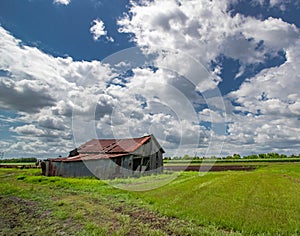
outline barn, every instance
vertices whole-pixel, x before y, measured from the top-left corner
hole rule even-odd
[[[144,174],[161,173],[163,170],[163,156],[164,150],[153,135],[149,135],[139,138],[117,139],[93,139],[83,144],[77,148],[71,151],[68,157],[60,158],[53,158],[46,160],[43,164],[42,171],[44,175],[49,176],[78,177],[89,176],[95,176],[101,179],[109,179],[119,177],[123,177],[134,176]]]

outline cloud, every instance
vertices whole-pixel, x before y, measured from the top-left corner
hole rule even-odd
[[[143,1],[140,3],[132,2],[130,13],[126,15],[118,21],[120,28],[118,31],[133,34],[132,40],[139,46],[148,48],[154,50],[158,47],[165,49],[179,50],[193,57],[203,64],[207,68],[211,67],[211,61],[217,61],[217,58],[221,55],[238,60],[241,65],[250,65],[264,62],[269,55],[274,55],[290,46],[299,36],[299,30],[293,25],[287,23],[280,19],[270,18],[262,20],[251,17],[247,17],[241,14],[232,15],[230,11],[226,11],[230,5],[230,1],[182,1],[179,5],[178,1],[163,0],[159,1]]]
[[[276,8],[282,11],[286,11],[289,6],[298,7],[299,7],[300,3],[300,1],[298,0],[268,0],[270,1],[264,0],[251,0],[251,3],[254,5],[259,5],[264,6],[270,8]]]
[[[45,135],[45,132],[42,130],[37,128],[35,125],[30,124],[28,125],[20,126],[15,128],[11,128],[10,131],[15,132],[22,135],[29,135],[40,136]]]
[[[207,109],[208,108],[204,109],[198,113],[199,117],[200,122],[201,121],[213,123],[225,123],[223,122],[227,121],[226,116],[226,114],[221,114],[215,110]]]
[[[71,0],[54,0],[53,3],[56,4],[66,5],[70,4]]]
[[[63,153],[67,154],[71,147],[66,145],[65,146],[66,142],[62,140],[60,140],[61,144],[59,150],[57,148],[57,143],[53,144],[52,146],[50,140],[37,140],[31,139],[30,142],[23,140],[17,141],[10,144],[9,147],[6,152],[6,156],[13,155],[13,157],[23,157],[25,156],[42,158],[52,157],[50,158],[57,157]],[[11,151],[14,150],[14,152]]]
[[[269,68],[262,71],[254,77],[243,83],[239,89],[229,94],[229,98],[237,105],[234,108],[234,114],[231,118],[232,122],[229,126],[228,132],[229,132],[228,142],[234,144],[248,145],[248,151],[255,148],[256,152],[263,152],[270,149],[282,152],[294,153],[300,147],[299,142],[300,138],[299,131],[300,123],[299,119],[300,89],[299,80],[300,78],[297,72],[300,59],[299,49],[300,39],[294,43],[295,44],[287,49],[286,53],[287,61],[279,67]]]
[[[269,52],[276,52],[282,49],[285,49],[292,45],[293,45],[294,41],[298,39],[300,32],[298,28],[294,25],[285,22],[281,19],[278,19],[270,17],[263,21],[259,21],[253,18],[247,19],[243,25],[242,30],[244,34],[247,38],[252,38],[262,40],[264,43],[265,47],[267,47]],[[281,36],[284,35],[284,37]]]
[[[247,111],[256,114],[258,113],[266,115],[277,115],[289,117],[297,115],[297,110],[295,114],[293,107],[297,108],[298,97],[300,96],[299,92],[299,76],[297,72],[300,56],[297,49],[300,44],[300,39],[295,44],[288,49],[286,54],[287,60],[282,66],[262,70],[259,74],[245,82],[241,86],[238,90],[231,93],[230,97],[239,104],[238,108],[243,112]]]
[[[27,124],[15,127],[11,127],[10,130],[12,132],[17,133],[19,138],[28,141],[33,141],[31,140],[37,141],[41,141],[45,139],[49,140],[50,139],[56,140],[55,141],[55,143],[62,140],[67,141],[65,140],[69,140],[73,137],[70,133],[70,131],[66,130],[63,132],[59,131],[62,129],[57,129],[57,127],[55,127],[55,128],[43,125],[43,123],[39,122],[40,123],[28,124]],[[28,140],[25,139],[28,138]]]
[[[22,111],[32,113],[36,112],[45,107],[49,107],[55,104],[55,100],[48,92],[47,88],[40,83],[36,81],[24,80],[16,82],[10,79],[6,78],[0,78],[0,93],[2,97],[0,101],[0,108],[5,109]]]
[[[43,117],[39,117],[38,123],[40,127],[43,127],[48,129],[59,130],[65,130],[66,128],[66,126],[64,124],[63,119],[59,118],[60,117],[50,116],[41,116]]]
[[[109,66],[103,65],[98,61],[87,62],[87,61],[78,62],[69,57],[65,58],[51,56],[34,47],[27,46],[7,32],[4,28],[0,27],[0,33],[1,37],[0,44],[0,71],[7,71],[0,78],[0,91],[1,95],[0,102],[0,108],[8,110],[15,118],[10,118],[11,132],[15,133],[14,137],[21,145],[11,145],[15,142],[10,142],[11,148],[6,148],[16,154],[20,149],[15,149],[26,143],[26,151],[33,150],[30,146],[35,147],[41,142],[51,143],[56,147],[55,154],[61,148],[63,151],[74,148],[72,140],[72,116],[73,112],[80,113],[84,117],[86,113],[94,115],[86,118],[95,119],[95,112],[94,107],[91,101],[95,101],[95,104],[99,103],[100,110],[96,114],[100,117],[105,111],[100,109],[105,107],[105,101],[101,97],[108,83],[114,75]],[[36,154],[45,152],[44,145],[36,149]]]
[[[107,41],[114,42],[114,39],[112,37],[108,36],[107,35],[107,31],[105,30],[105,26],[103,21],[99,19],[95,19],[94,21],[93,19],[92,25],[90,29],[90,31],[92,34],[95,41],[99,40],[102,37],[104,37]]]
[[[127,15],[118,21],[120,28],[120,32],[132,33],[134,36],[133,40],[140,46],[144,46],[152,48],[159,46],[166,49],[179,49],[195,57],[205,63],[215,57],[215,49],[218,48],[218,42],[225,29],[223,29],[219,22],[226,24],[228,17],[218,8],[220,4],[211,4],[207,2],[197,1],[183,2],[179,4],[175,1],[145,1],[140,5],[134,3],[130,10],[130,15]],[[217,16],[223,19],[215,23]],[[225,4],[222,5],[226,8]]]
[[[110,85],[107,90],[107,94],[116,98],[118,102],[115,105],[111,116],[105,116],[98,121],[97,125],[99,132],[104,133],[112,132],[115,136],[126,137],[136,134],[141,134],[154,133],[156,136],[167,149],[178,149],[178,151],[187,146],[194,148],[201,144],[202,146],[207,148],[209,131],[205,127],[199,126],[199,121],[194,106],[195,102],[205,103],[202,97],[196,93],[196,86],[189,81],[166,69],[158,69],[154,71],[148,68],[135,68],[131,77],[126,78],[126,82],[124,87],[114,85]]]
[[[105,36],[107,35],[107,31],[105,31],[105,27],[103,21],[99,19],[94,19],[96,20],[93,20],[92,24],[93,24],[91,28],[90,27],[90,31],[93,35],[94,40],[98,40],[101,36]]]

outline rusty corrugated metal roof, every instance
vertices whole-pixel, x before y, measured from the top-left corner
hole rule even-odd
[[[111,154],[124,153],[130,153],[134,151],[145,143],[152,138],[149,134],[149,136],[145,136],[140,138],[120,139],[93,139],[82,145],[77,149],[78,153],[83,154],[94,153],[92,154],[99,153]]]
[[[61,160],[59,160],[57,161],[68,162],[82,161],[89,160],[105,159],[119,157],[127,155],[128,154],[79,154],[79,155],[72,157],[65,158]],[[55,159],[54,161],[56,161]]]
[[[145,143],[151,139],[151,135],[150,135],[139,138],[121,139],[93,139],[82,145],[77,149],[79,155],[74,156],[70,157],[57,158],[51,159],[51,161],[64,162],[69,162],[89,160],[102,159],[119,157],[128,155],[136,150]]]

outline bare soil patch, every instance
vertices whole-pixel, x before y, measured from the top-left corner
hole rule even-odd
[[[28,235],[28,232],[23,231],[25,224],[30,224],[35,225],[39,219],[41,215],[41,210],[38,206],[36,202],[22,199],[18,197],[12,196],[0,196],[0,206],[2,210],[0,213],[0,234],[5,235]]]
[[[171,165],[169,166],[164,166],[164,170],[179,171],[199,171],[203,172],[214,171],[248,171],[255,170],[256,168],[255,166],[239,165],[231,165],[217,166],[191,165],[187,166],[177,165]]]

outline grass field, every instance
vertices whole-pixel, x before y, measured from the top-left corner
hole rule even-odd
[[[234,171],[216,172],[209,172],[202,176],[197,172],[184,172],[179,175],[173,174],[165,174],[157,176],[149,176],[136,179],[118,179],[104,182],[96,179],[86,178],[65,178],[40,176],[40,170],[33,169],[29,170],[0,169],[0,187],[1,191],[0,204],[2,210],[0,214],[0,234],[5,235],[31,234],[36,235],[157,235],[300,235],[300,163],[274,163],[249,172]],[[135,192],[122,190],[111,186],[123,187],[127,185],[133,188],[142,184],[150,185],[172,177],[176,178],[171,182],[161,187],[148,191]]]

